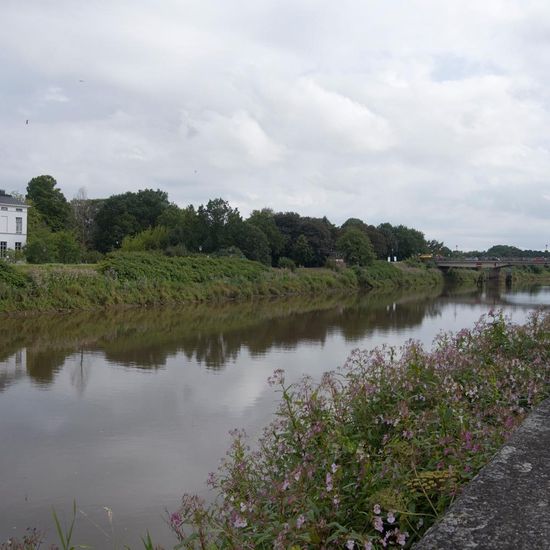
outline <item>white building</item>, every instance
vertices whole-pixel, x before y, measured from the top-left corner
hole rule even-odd
[[[4,257],[7,250],[20,250],[25,246],[27,238],[27,212],[28,206],[19,200],[6,193],[4,190],[0,190],[0,257]]]

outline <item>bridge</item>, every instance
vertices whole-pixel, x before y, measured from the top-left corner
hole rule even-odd
[[[466,258],[460,259],[452,258],[436,257],[432,259],[438,268],[445,272],[452,268],[466,268],[480,270],[485,269],[490,270],[489,278],[498,278],[502,268],[518,266],[533,266],[550,267],[550,255],[545,257],[525,258],[494,258],[490,259]]]

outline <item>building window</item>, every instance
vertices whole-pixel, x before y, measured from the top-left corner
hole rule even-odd
[[[0,206],[0,210],[5,211],[9,210],[8,209],[7,207],[3,206],[1,208]]]
[[[17,234],[21,234],[22,232],[22,221],[23,221],[22,217],[16,217],[16,232]]]
[[[19,212],[23,212],[23,209],[21,208],[16,208],[16,211]]]
[[[7,242],[3,241],[0,241],[0,257],[4,257],[6,256],[7,248]]]
[[[15,251],[21,251],[22,249],[22,243],[20,242],[15,242]]]

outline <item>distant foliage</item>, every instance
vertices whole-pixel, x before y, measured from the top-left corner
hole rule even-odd
[[[81,262],[82,250],[73,233],[69,231],[61,231],[54,233],[44,229],[38,231],[29,239],[29,243],[25,248],[25,255],[28,262],[36,264],[47,263],[65,263],[69,264]]]
[[[296,263],[290,258],[284,256],[279,258],[278,262],[278,266],[279,268],[288,269],[292,271],[295,271],[296,267]]]
[[[337,250],[342,253],[347,264],[352,265],[366,266],[372,263],[375,258],[374,250],[370,241],[366,234],[358,229],[350,228],[345,231],[339,238],[336,243]]]
[[[125,237],[122,243],[121,250],[128,252],[135,252],[153,250],[165,250],[169,244],[169,231],[166,227],[158,226],[154,228],[148,228],[135,235]]]
[[[226,258],[223,262],[216,259],[203,256],[179,257],[170,258],[162,254],[117,252],[108,255],[100,264],[100,271],[107,275],[121,280],[132,281],[144,280],[153,281],[169,281],[183,283],[197,283],[226,278],[240,278],[251,281],[259,279],[266,270],[260,263],[234,258]]]
[[[65,197],[61,191],[57,186],[56,180],[50,175],[43,175],[31,179],[28,184],[26,197],[41,215],[47,226],[53,231],[60,231],[68,228],[70,223],[71,209]]]
[[[130,192],[119,195],[114,195],[105,200],[100,206],[95,218],[95,226],[96,230],[94,239],[96,248],[102,252],[107,252],[120,247],[125,237],[134,235],[149,228],[157,226],[159,217],[169,205],[166,193],[160,190],[144,189],[136,193]]]

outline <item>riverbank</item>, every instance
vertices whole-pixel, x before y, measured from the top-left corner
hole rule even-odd
[[[550,269],[542,266],[527,266],[523,267],[516,267],[512,268],[510,274],[513,283],[550,283]]]
[[[12,266],[0,262],[0,313],[89,310],[120,306],[148,306],[242,299],[264,296],[283,296],[317,294],[332,292],[354,292],[364,289],[382,288],[391,289],[433,286],[442,283],[443,277],[437,269],[414,268],[378,261],[365,268],[350,268],[333,271],[328,269],[298,269],[294,271],[270,268],[256,262],[230,258],[210,258],[203,256],[172,258],[158,254],[138,253],[117,253],[109,256],[98,265],[20,265]]]
[[[472,329],[440,337],[430,352],[413,342],[404,347],[399,357],[391,348],[353,353],[344,368],[325,375],[318,386],[307,379],[296,385],[285,384],[283,371],[276,372],[271,380],[283,396],[276,420],[266,428],[255,453],[248,449],[246,435],[236,432],[231,447],[217,474],[211,476],[208,483],[221,497],[209,506],[195,495],[184,495],[181,507],[170,515],[170,525],[182,548],[216,547],[223,548],[267,546],[277,548],[334,546],[352,549],[411,546],[446,510],[456,496],[498,450],[531,409],[548,396],[548,367],[550,360],[550,314],[538,314],[523,326],[513,325],[498,315],[485,317]]]

